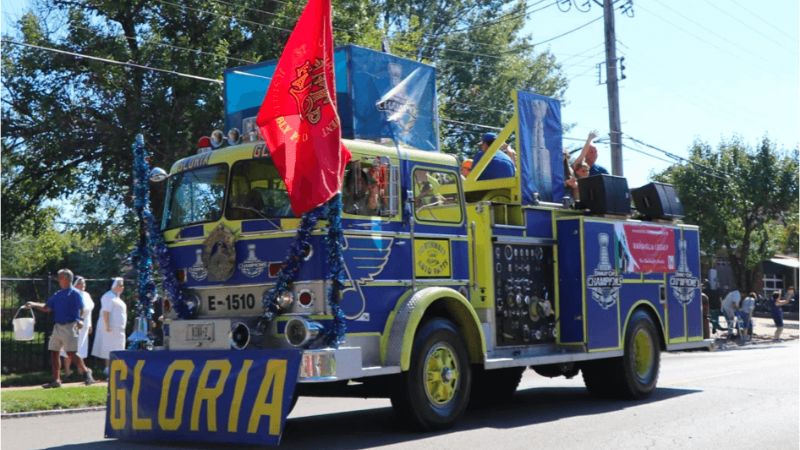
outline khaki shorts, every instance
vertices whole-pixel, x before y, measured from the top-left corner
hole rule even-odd
[[[78,340],[79,332],[76,321],[71,323],[63,324],[55,324],[48,345],[48,350],[53,351],[59,351],[63,348],[65,352],[76,352],[78,347]]]

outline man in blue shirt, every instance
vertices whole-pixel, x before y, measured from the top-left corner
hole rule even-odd
[[[78,345],[78,330],[84,326],[82,319],[83,300],[81,293],[72,287],[73,273],[67,269],[63,269],[58,272],[58,281],[61,289],[48,299],[46,303],[27,302],[25,307],[37,309],[46,313],[52,312],[55,324],[49,341],[48,350],[50,350],[53,381],[42,386],[46,388],[57,388],[61,386],[60,370],[61,370],[60,352],[62,347],[67,354],[67,358],[71,358],[78,370],[85,375],[85,384],[89,385],[94,383],[91,370],[86,367],[81,357],[76,354]]]
[[[497,151],[492,159],[484,169],[478,179],[479,181],[500,178],[506,178],[515,176],[515,163],[507,154],[502,151]],[[491,145],[496,140],[497,136],[495,133],[484,133],[479,144],[480,149],[473,157],[472,167],[475,168]]]

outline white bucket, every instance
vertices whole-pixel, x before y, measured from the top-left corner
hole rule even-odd
[[[33,340],[34,336],[35,317],[31,308],[20,307],[17,311],[12,322],[14,331],[14,339],[18,341],[28,341]],[[30,318],[24,317],[17,317],[22,309],[29,309],[31,316]]]

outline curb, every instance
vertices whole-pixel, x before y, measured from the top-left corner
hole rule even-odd
[[[107,409],[106,406],[97,406],[95,407],[76,408],[70,409],[48,410],[13,413],[6,413],[0,414],[0,419],[28,418],[31,417],[46,416],[66,414],[100,411]]]

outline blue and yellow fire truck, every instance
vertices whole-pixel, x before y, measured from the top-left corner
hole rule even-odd
[[[195,306],[193,317],[181,319],[174,312],[165,312],[163,349],[150,352],[122,352],[112,365],[107,430],[109,437],[263,443],[279,436],[286,416],[298,396],[333,396],[388,397],[401,417],[424,431],[452,426],[470,403],[506,399],[514,393],[526,367],[548,377],[582,375],[590,393],[640,400],[656,389],[661,352],[708,347],[703,338],[698,228],[669,219],[633,220],[627,213],[631,200],[618,178],[606,177],[582,187],[580,208],[564,200],[560,110],[558,101],[526,92],[515,93],[515,115],[470,174],[462,178],[456,157],[437,151],[435,90],[429,66],[351,46],[336,50],[337,98],[351,161],[346,168],[342,191],[342,219],[345,280],[340,302],[346,325],[345,343],[333,348],[319,338],[334,319],[327,301],[326,221],[320,220],[312,231],[295,282],[277,299],[280,314],[264,325],[262,298],[276,282],[301,220],[293,216],[283,183],[271,160],[269,148],[249,129],[275,63],[232,69],[225,73],[227,126],[242,127],[245,143],[181,159],[169,171],[161,227],[183,296]],[[514,177],[482,180],[481,174],[502,143],[514,139],[518,151]],[[622,207],[614,209],[615,197],[622,196]]]

